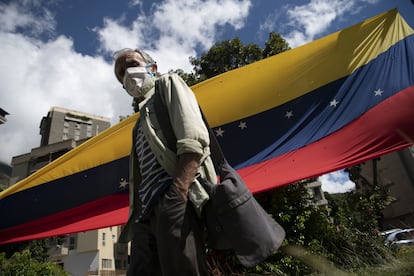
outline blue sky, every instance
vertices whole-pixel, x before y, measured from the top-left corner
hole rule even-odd
[[[193,70],[188,60],[190,56],[199,57],[200,53],[207,50],[217,41],[239,37],[245,44],[252,43],[263,46],[270,31],[281,34],[293,48],[355,24],[393,8],[398,8],[404,19],[414,27],[414,3],[410,0],[304,0],[300,1],[270,0],[163,0],[152,1],[132,0],[128,1],[110,0],[67,1],[59,0],[24,0],[4,1],[0,1],[0,51],[2,55],[0,62],[0,107],[9,112],[6,124],[0,126],[0,161],[10,163],[12,156],[26,153],[40,144],[39,126],[41,118],[46,115],[52,105],[108,117],[113,124],[118,123],[119,117],[132,114],[131,100],[116,81],[113,75],[111,55],[115,50],[126,47],[138,47],[150,53],[157,61],[161,72],[180,68],[187,72]],[[324,182],[337,183],[336,178],[344,184],[343,174],[325,176]],[[339,185],[336,190],[341,189],[350,185]]]

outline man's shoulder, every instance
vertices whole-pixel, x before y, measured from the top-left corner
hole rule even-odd
[[[182,78],[176,73],[171,72],[163,74],[162,75],[158,77],[158,81],[163,82],[179,80],[182,81]]]

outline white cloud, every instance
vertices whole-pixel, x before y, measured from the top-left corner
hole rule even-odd
[[[0,126],[1,131],[0,140],[0,160],[7,163],[11,163],[11,157],[25,153],[40,145],[39,127],[41,118],[46,115],[52,106],[57,106],[103,116],[110,117],[113,123],[117,123],[119,115],[127,115],[132,113],[131,100],[122,90],[121,86],[116,83],[113,75],[112,66],[99,57],[93,57],[81,55],[73,50],[73,41],[67,37],[59,36],[46,42],[25,35],[8,32],[9,28],[0,30],[0,51],[2,55],[0,62],[0,82],[2,86],[0,90],[1,107],[9,113],[6,123]],[[7,7],[2,6],[2,12],[8,13]],[[30,18],[30,15],[22,14],[22,17]],[[14,5],[9,8],[15,9]]]
[[[325,35],[330,26],[337,20],[340,20],[344,16],[358,13],[365,4],[373,5],[379,2],[379,0],[312,0],[303,5],[293,6],[286,6],[282,8],[287,12],[288,23],[281,29],[287,33],[282,33],[282,36],[288,41],[289,45],[293,48],[314,40],[320,36]],[[275,21],[272,25],[271,17],[267,19],[262,25],[262,29],[268,29],[275,26]]]
[[[42,117],[46,115],[52,106],[56,106],[108,117],[113,124],[117,123],[120,115],[130,115],[133,111],[131,104],[132,100],[115,80],[112,65],[99,56],[94,57],[80,54],[74,50],[72,39],[55,33],[56,22],[51,12],[34,0],[27,0],[0,5],[0,51],[2,55],[0,62],[0,82],[2,86],[0,90],[1,107],[9,113],[6,123],[0,126],[0,161],[11,163],[12,156],[23,154],[40,145],[39,125]],[[227,24],[240,29],[248,13],[251,1],[245,0],[176,1],[166,0],[153,9],[153,14],[145,15],[140,11],[133,23],[126,27],[122,17],[116,19],[106,18],[102,29],[94,28],[101,42],[101,50],[106,53],[126,47],[140,47],[147,51],[157,59],[161,72],[179,68],[190,71],[189,56],[196,56],[195,47],[208,48],[215,42],[217,29]],[[142,1],[131,1],[130,5],[140,8]],[[41,39],[42,35],[48,37],[47,41]],[[159,23],[154,21],[155,16]],[[167,24],[168,28],[162,25]]]
[[[334,194],[337,193],[344,193],[352,190],[355,189],[355,183],[350,180],[347,173],[346,173],[342,170],[320,176],[318,180],[322,183],[322,190],[326,192]]]
[[[105,26],[100,29],[95,29],[101,42],[103,51],[113,52],[122,48],[141,48],[153,56],[157,61],[161,72],[166,72],[171,69],[182,69],[187,72],[192,69],[187,57],[196,55],[195,47],[210,48],[216,40],[220,28],[229,25],[236,29],[242,28],[251,6],[251,0],[211,0],[207,1],[193,0],[176,1],[172,0],[166,0],[154,6],[153,13],[148,15],[140,11],[133,23],[129,26],[125,26],[122,18],[117,20],[111,19],[105,19]]]
[[[18,28],[22,28],[26,32],[32,35],[38,35],[45,32],[49,33],[53,33],[56,23],[53,14],[47,9],[40,7],[40,2],[33,0],[22,1],[18,4],[14,2],[7,4],[0,3],[0,31],[13,32]],[[34,16],[30,11],[34,8],[41,16]]]
[[[31,148],[39,146],[40,142],[39,127],[41,118],[46,115],[52,106],[57,106],[104,116],[111,118],[112,123],[117,123],[119,115],[127,115],[132,113],[131,100],[122,90],[121,86],[116,83],[113,75],[112,66],[99,57],[95,58],[74,52],[71,39],[61,36],[54,40],[44,43],[15,34],[0,33],[0,50],[3,54],[0,64],[0,81],[3,85],[0,94],[2,108],[11,114],[7,116],[7,124],[1,125],[0,148],[0,160],[9,163],[12,156],[28,152]]]

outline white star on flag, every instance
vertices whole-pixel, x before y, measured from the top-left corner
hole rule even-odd
[[[124,189],[122,188],[127,188],[125,187],[129,184],[128,181],[127,182],[125,178],[121,178],[120,181],[119,188]]]
[[[287,117],[289,119],[294,116],[293,112],[291,111],[287,111],[285,115],[285,117]]]
[[[335,99],[330,102],[330,106],[334,106],[335,107],[340,103]]]
[[[223,137],[224,131],[225,130],[223,130],[220,128],[214,131],[216,131],[216,136],[220,136]]]
[[[240,121],[240,122],[238,126],[239,128],[243,129],[247,128],[247,126],[246,122]]]
[[[374,91],[376,97],[377,96],[382,96],[382,92],[383,93],[385,92],[383,91],[382,90],[378,88],[378,89]]]

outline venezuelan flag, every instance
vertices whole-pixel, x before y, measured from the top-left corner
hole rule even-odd
[[[305,45],[210,79],[192,87],[230,163],[235,167],[254,193],[268,190],[300,180],[351,166],[387,153],[402,149],[413,144],[414,134],[414,32],[395,9]],[[2,217],[0,224],[0,244],[90,230],[125,223],[128,215],[128,157],[131,145],[131,131],[138,113],[86,142],[47,166],[0,193],[0,210]]]

